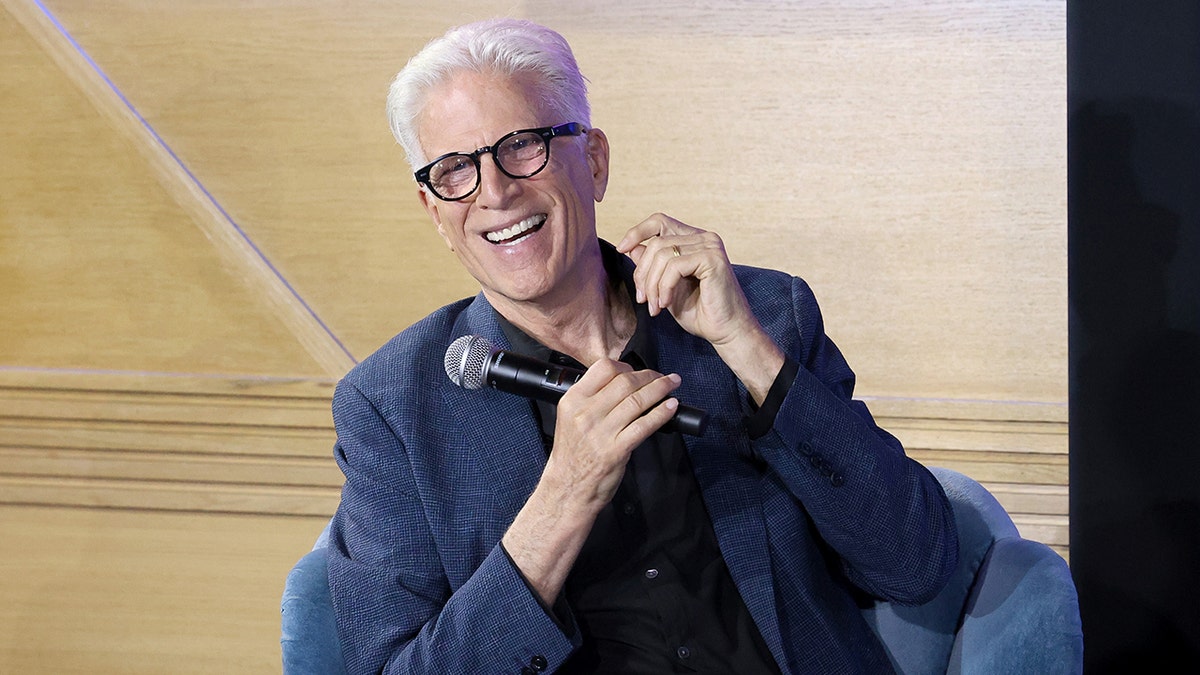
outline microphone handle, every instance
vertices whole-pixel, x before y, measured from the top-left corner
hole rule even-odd
[[[522,396],[556,404],[565,392],[583,376],[584,370],[551,364],[523,355],[501,350],[491,355],[485,366],[484,381],[491,387]],[[702,436],[707,423],[707,413],[681,403],[672,418],[657,431],[667,433],[676,431],[693,436]]]

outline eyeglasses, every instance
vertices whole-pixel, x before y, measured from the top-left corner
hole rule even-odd
[[[507,176],[514,179],[528,178],[542,171],[549,161],[551,139],[558,136],[578,136],[588,131],[581,123],[567,123],[555,126],[514,131],[504,136],[491,145],[482,147],[470,153],[447,153],[414,173],[417,182],[427,187],[437,197],[445,201],[456,201],[464,199],[474,193],[480,184],[481,176],[480,156],[490,152],[498,169]]]

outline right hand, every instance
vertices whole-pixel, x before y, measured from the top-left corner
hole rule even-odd
[[[678,375],[662,375],[652,370],[635,370],[627,363],[603,359],[590,366],[584,376],[567,391],[558,403],[554,444],[542,478],[571,505],[593,516],[609,503],[621,481],[629,457],[633,450],[658,429],[669,421],[678,407],[677,399],[668,397],[681,383]]]
[[[636,371],[626,363],[603,359],[594,363],[580,380],[571,386],[558,403],[554,444],[538,485],[503,537],[502,544],[525,579],[546,605],[554,603],[600,511],[610,502],[621,481],[631,452],[673,416],[679,402],[667,396],[680,385],[679,375],[664,375],[648,370]]]

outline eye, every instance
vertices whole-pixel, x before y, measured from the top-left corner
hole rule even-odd
[[[506,157],[521,161],[525,161],[536,158],[541,155],[544,150],[544,144],[540,135],[529,133],[515,136],[505,142],[501,150]]]
[[[433,167],[430,173],[433,181],[440,183],[454,183],[473,180],[475,168],[473,163],[467,155],[455,155],[444,159]]]

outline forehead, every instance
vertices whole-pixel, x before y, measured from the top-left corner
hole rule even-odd
[[[460,71],[428,89],[423,109],[417,120],[418,139],[428,158],[451,152],[470,150],[483,146],[516,129],[544,126],[552,123],[531,77]]]

